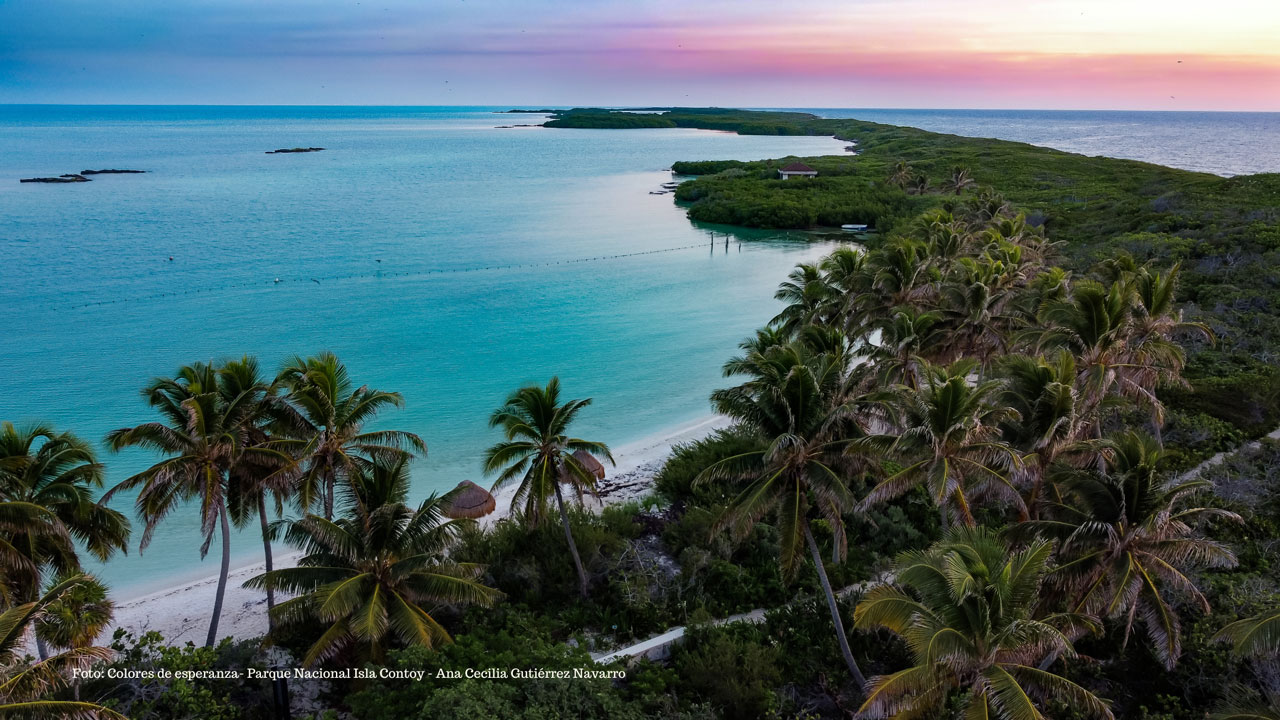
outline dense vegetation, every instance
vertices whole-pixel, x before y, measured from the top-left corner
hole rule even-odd
[[[403,398],[355,383],[332,354],[295,359],[270,377],[250,358],[185,366],[142,393],[159,419],[112,432],[107,445],[149,447],[159,462],[111,491],[134,492],[143,538],[175,511],[201,514],[205,550],[222,540],[223,575],[205,647],[170,648],[155,633],[96,646],[114,611],[102,585],[80,571],[79,552],[107,558],[130,544],[130,522],[94,501],[104,474],[91,444],[46,426],[4,426],[0,434],[1,714],[142,718],[270,717],[271,686],[263,680],[194,680],[183,671],[302,665],[313,668],[379,667],[429,673],[423,682],[381,678],[290,683],[299,705],[326,717],[839,718],[1275,718],[1280,687],[1280,443],[1240,445],[1277,420],[1265,304],[1255,307],[1250,339],[1237,336],[1246,315],[1178,301],[1209,273],[1194,255],[1222,240],[1128,226],[1151,201],[1124,199],[1105,211],[1020,201],[984,163],[1008,160],[1026,147],[881,128],[907,160],[874,168],[873,142],[859,136],[862,157],[805,160],[825,174],[848,164],[852,203],[883,202],[893,217],[868,248],[839,247],[819,263],[798,266],[777,289],[784,309],[725,363],[726,385],[710,401],[734,426],[676,449],[644,502],[586,508],[612,457],[606,444],[572,434],[590,400],[562,399],[559,380],[517,389],[493,412],[494,443],[482,464],[498,486],[515,487],[508,517],[484,528],[469,520],[478,488],[410,499],[410,460],[427,446],[414,433],[366,427]],[[248,583],[268,594],[272,629],[262,644],[216,641],[232,524],[260,531],[268,570]],[[794,191],[808,201],[843,192],[837,183],[771,181],[774,163],[679,166],[709,175],[685,186],[734,208]],[[623,679],[438,678],[436,673],[472,669],[611,670],[592,656],[681,623],[691,630],[665,661],[632,663]],[[681,110],[661,117],[679,126],[808,133],[817,121],[798,114]],[[1223,235],[1264,246],[1275,233],[1275,208],[1259,205],[1258,235],[1224,220]],[[995,150],[931,178],[929,163],[974,144]],[[167,670],[153,679],[73,678],[73,668]],[[271,569],[271,537],[303,552],[296,568]],[[760,622],[710,623],[755,608],[768,608]],[[1266,295],[1276,287],[1241,274],[1239,290]],[[587,127],[601,115],[584,110],[560,116]],[[1207,194],[1229,181],[1190,174]],[[1219,450],[1239,450],[1219,464],[1192,467]],[[1128,180],[1101,166],[1097,187]],[[1178,171],[1133,164],[1181,182]],[[41,659],[23,657],[31,633]],[[1179,207],[1209,207],[1190,193]]]
[[[1194,456],[1231,447],[1243,438],[1256,437],[1280,425],[1280,246],[1280,173],[1226,178],[1126,160],[1083,156],[1020,143],[946,135],[849,119],[822,119],[802,113],[764,113],[676,108],[662,115],[676,125],[754,133],[760,123],[786,123],[793,134],[830,135],[856,143],[857,155],[802,158],[820,173],[813,181],[782,181],[775,170],[795,158],[755,162],[676,162],[673,172],[700,176],[679,186],[676,195],[694,220],[771,228],[803,228],[818,225],[871,224],[883,239],[909,231],[912,219],[979,185],[998,189],[1002,201],[1016,208],[1055,245],[1057,263],[1079,274],[1120,252],[1140,263],[1180,267],[1179,300],[1188,319],[1207,324],[1216,342],[1188,342],[1190,387],[1162,387],[1159,391],[1170,410],[1165,434],[1180,454],[1190,447]],[[581,127],[610,116],[602,111],[580,110],[569,113]]]

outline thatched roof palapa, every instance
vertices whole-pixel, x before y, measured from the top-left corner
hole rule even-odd
[[[488,491],[468,480],[462,482],[445,496],[446,502],[444,512],[446,516],[455,519],[473,519],[483,517],[493,512],[496,508],[496,500]]]
[[[605,477],[605,468],[595,457],[586,451],[581,449],[573,452],[572,457],[589,472],[595,475],[598,480],[603,480]]]

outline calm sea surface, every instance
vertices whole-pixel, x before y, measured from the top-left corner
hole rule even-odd
[[[718,370],[738,342],[778,310],[771,291],[793,265],[830,249],[796,236],[757,233],[723,246],[723,228],[693,227],[669,195],[653,195],[675,159],[768,158],[843,152],[834,139],[749,137],[693,130],[591,131],[493,127],[540,121],[540,116],[492,114],[490,108],[169,108],[0,106],[0,419],[47,421],[96,441],[111,429],[154,419],[137,392],[148,380],[190,362],[254,353],[270,373],[291,355],[333,350],[346,361],[356,382],[403,393],[407,406],[379,423],[420,433],[431,449],[416,471],[415,500],[465,479],[478,480],[482,449],[497,439],[486,418],[512,388],[559,374],[569,397],[595,397],[580,434],[622,446],[708,414],[707,393],[724,383]],[[948,132],[1001,137],[1227,174],[1279,169],[1276,115],[1057,114],[820,110],[826,116],[848,115]],[[114,560],[100,574],[126,594],[217,572],[216,551],[201,563],[194,513],[177,513],[160,528],[148,553]],[[145,175],[108,175],[77,185],[18,184],[17,179],[102,168],[145,169]],[[106,456],[110,482],[121,480],[154,460],[142,451]],[[236,539],[236,565],[257,561],[261,545],[247,534]],[[265,150],[298,146],[326,147],[320,153],[267,155]]]
[[[1094,111],[939,110],[839,109],[805,109],[822,117],[851,117],[888,124],[915,127],[936,132],[1019,141],[1094,156],[1126,158],[1197,171],[1228,175],[1280,172],[1280,113]]]
[[[712,248],[710,229],[693,227],[669,195],[653,195],[676,159],[755,158],[842,152],[843,144],[828,138],[769,138],[690,130],[572,131],[494,126],[541,121],[541,116],[492,114],[488,109],[190,108],[0,108],[0,419],[47,421],[98,441],[111,429],[154,419],[137,392],[147,381],[184,363],[250,353],[272,374],[288,356],[330,349],[346,361],[356,382],[403,393],[407,408],[387,414],[379,424],[419,432],[430,453],[417,470],[414,500],[467,479],[481,480],[482,449],[499,439],[486,417],[514,388],[559,374],[568,397],[595,397],[578,430],[582,435],[622,446],[710,413],[706,395],[723,382],[719,369],[741,339],[777,312],[772,292],[794,263],[818,256],[824,247],[785,237]],[[201,564],[195,513],[168,518],[147,552],[113,560],[101,573],[126,593],[217,572],[216,550]],[[20,184],[17,179],[99,168],[145,169],[146,175],[104,175],[77,185]],[[146,466],[152,456],[133,450],[106,458],[112,483]],[[249,534],[236,539],[236,564],[255,562],[262,547]],[[324,153],[267,155],[265,149],[324,146]]]

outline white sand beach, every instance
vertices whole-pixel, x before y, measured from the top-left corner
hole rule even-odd
[[[203,643],[208,631],[209,615],[213,606],[217,577],[212,576],[194,582],[138,597],[117,601],[115,624],[137,635],[150,631],[159,631],[170,644]],[[649,493],[654,478],[674,445],[698,439],[729,425],[729,420],[721,416],[710,416],[703,419],[615,449],[616,467],[606,466],[606,479],[599,484],[600,506],[638,499]],[[228,583],[218,633],[220,637],[229,636],[239,640],[259,637],[267,633],[266,598],[262,591],[243,588],[242,583],[263,571],[263,563],[232,569]],[[508,514],[514,487],[508,487],[497,493],[497,511],[480,521],[489,526]],[[299,553],[279,554],[275,559],[275,568],[289,567],[297,560]]]

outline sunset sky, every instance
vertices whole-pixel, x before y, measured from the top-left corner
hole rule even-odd
[[[0,0],[0,103],[99,103],[495,105],[724,105],[752,107],[1093,108],[1179,110],[1280,110],[1280,0],[795,0],[311,0]]]

